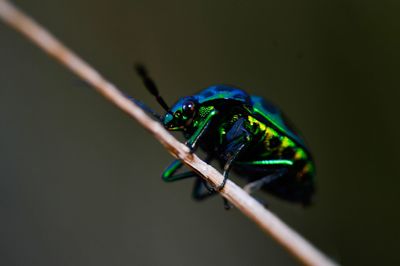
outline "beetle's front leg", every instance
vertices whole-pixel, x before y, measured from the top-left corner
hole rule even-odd
[[[211,122],[213,117],[217,114],[217,112],[214,108],[201,123],[195,132],[189,139],[185,144],[188,146],[191,152],[194,152],[199,139],[206,131]],[[182,164],[180,160],[176,160],[171,163],[171,165],[167,167],[167,169],[163,172],[162,177],[164,181],[170,182],[183,179],[186,178],[195,176],[196,174],[195,172],[191,171],[179,174],[174,175],[174,174],[178,169],[182,167]],[[206,158],[206,161],[210,161],[211,156],[210,158]]]
[[[127,96],[128,100],[129,99],[137,105],[146,113],[150,115],[157,120],[157,121],[162,122],[162,116],[156,112],[151,108],[145,104],[145,103],[130,96]]]
[[[192,171],[189,171],[181,173],[176,174],[176,173],[183,165],[181,161],[179,160],[174,160],[164,171],[162,174],[162,179],[166,182],[171,182],[180,180],[192,177],[198,176],[196,172]],[[213,156],[209,155],[205,158],[204,162],[208,163],[212,160]],[[207,189],[209,188],[206,185]]]
[[[179,160],[174,160],[165,170],[162,174],[162,179],[167,182],[171,182],[184,179],[186,178],[193,177],[197,175],[194,171],[189,171],[177,174],[174,173],[179,170],[183,165],[181,161]]]
[[[207,116],[200,124],[192,136],[187,140],[185,144],[188,146],[191,152],[194,152],[198,143],[198,141],[203,134],[204,134],[211,123],[212,119],[218,114],[218,111],[214,109],[207,115]]]

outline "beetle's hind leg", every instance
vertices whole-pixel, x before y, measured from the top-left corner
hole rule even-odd
[[[264,185],[268,184],[282,176],[286,173],[287,173],[287,169],[280,169],[273,173],[263,177],[250,183],[249,183],[243,187],[243,191],[244,190],[249,194],[251,194],[261,189]]]

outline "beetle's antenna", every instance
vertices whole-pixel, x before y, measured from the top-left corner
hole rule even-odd
[[[161,122],[163,121],[162,116],[160,115],[141,101],[138,100],[130,96],[126,95],[126,97],[136,104],[143,110],[152,116],[157,120]]]
[[[144,65],[140,64],[136,64],[135,67],[135,69],[138,75],[141,77],[144,84],[144,85],[151,94],[156,97],[157,102],[168,112],[169,112],[169,108],[165,101],[164,100],[160,95],[158,90],[157,87],[154,82],[148,75],[148,73]]]

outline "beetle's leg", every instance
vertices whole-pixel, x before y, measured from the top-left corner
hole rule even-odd
[[[198,176],[196,172],[192,171],[182,172],[184,173],[175,174],[183,165],[181,161],[179,160],[174,160],[166,169],[162,174],[162,179],[167,182],[171,182],[184,179],[186,178]],[[208,163],[212,160],[213,156],[209,155],[205,158],[204,162]],[[208,187],[205,181],[205,185],[207,189],[207,190],[212,191],[212,189]]]
[[[158,121],[162,122],[162,116],[156,112],[151,108],[145,104],[145,103],[130,96],[127,96],[128,100],[129,99],[137,105],[145,112],[150,115]]]
[[[197,177],[193,189],[192,196],[195,200],[200,201],[201,201],[207,198],[216,194],[216,191],[210,188],[205,180],[199,177]]]
[[[219,190],[223,189],[224,186],[228,178],[229,171],[232,164],[235,160],[239,154],[247,145],[251,140],[250,134],[248,132],[244,127],[243,124],[245,120],[242,118],[236,122],[228,132],[226,136],[229,142],[227,146],[227,154],[228,158],[224,166],[223,173],[223,178],[224,176],[223,182],[215,189]]]
[[[211,122],[213,118],[218,113],[214,108],[200,124],[196,131],[194,133],[188,140],[185,144],[189,147],[192,152],[194,152],[195,149],[198,141],[203,134],[205,133]]]
[[[221,184],[215,188],[214,189],[214,190],[219,191],[223,189],[225,185],[228,178],[229,171],[231,167],[232,163],[237,157],[241,150],[245,147],[247,143],[242,143],[235,151],[234,153],[228,160],[225,164],[224,167],[223,176],[223,180]],[[224,196],[223,198],[224,208],[227,210],[231,209],[231,206],[228,201]]]
[[[187,178],[192,177],[197,175],[195,172],[191,171],[173,175],[178,170],[182,167],[183,163],[179,160],[174,160],[167,168],[162,175],[163,181],[170,182]],[[186,144],[193,153],[195,149],[199,139],[204,133],[208,127],[213,117],[217,114],[217,110],[212,110],[208,115],[204,121],[200,124],[198,128],[195,132],[186,143]],[[211,160],[212,156],[208,156],[205,160],[208,164]],[[207,189],[212,190],[206,185]]]
[[[232,127],[227,133],[226,136],[228,143],[226,150],[227,151],[226,156],[228,158],[224,166],[223,173],[224,178],[222,183],[218,186],[213,189],[219,191],[225,186],[232,163],[234,162],[239,154],[251,141],[250,135],[243,125],[245,121],[243,118],[240,118]],[[227,199],[223,197],[225,209],[230,209],[231,207]]]
[[[192,195],[195,200],[200,201],[201,201],[212,196],[216,195],[216,190],[214,189],[212,189],[208,186],[206,181],[201,178],[197,178],[194,186]],[[228,201],[228,200],[223,197],[222,196],[224,203],[224,208],[228,210],[232,207],[231,206]]]
[[[181,161],[179,160],[174,160],[166,169],[162,174],[162,179],[167,182],[171,182],[184,179],[186,178],[193,177],[197,175],[196,172],[192,171],[182,172],[184,173],[175,174],[176,171],[180,169],[183,165]]]
[[[174,173],[179,170],[183,165],[180,160],[175,160],[169,165],[162,175],[162,179],[167,182],[171,182],[197,176],[193,190],[192,197],[196,200],[201,200],[205,199],[209,196],[215,194],[215,190],[209,187],[207,182],[203,179],[197,175],[197,173],[193,171],[189,171],[178,174]],[[205,160],[206,163],[209,163],[212,159],[213,155],[209,155]]]
[[[228,178],[229,172],[233,162],[237,157],[241,150],[245,147],[247,143],[242,143],[234,152],[230,157],[226,163],[225,163],[223,171],[223,176],[224,178],[222,183],[218,186],[215,189],[218,191],[222,190]]]
[[[219,191],[223,189],[225,185],[228,178],[229,172],[231,168],[232,164],[242,150],[247,146],[248,142],[246,141],[247,142],[242,142],[234,151],[234,152],[230,157],[226,163],[225,163],[223,171],[223,180],[221,184],[217,187],[216,186],[215,190]],[[227,210],[231,209],[231,206],[228,201],[225,197],[223,197],[224,207]]]
[[[260,189],[265,185],[272,182],[273,181],[284,175],[287,171],[287,169],[281,169],[271,174],[266,176],[247,184],[242,188],[249,194],[251,194]]]

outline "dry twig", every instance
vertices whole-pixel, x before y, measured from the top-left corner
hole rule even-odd
[[[200,174],[202,177],[215,186],[221,183],[223,179],[222,175],[215,169],[201,160],[194,154],[189,153],[189,149],[183,144],[178,141],[170,134],[166,131],[160,123],[153,120],[149,117],[137,106],[128,99],[112,84],[106,80],[94,69],[65,46],[42,27],[6,0],[0,0],[0,17],[9,25],[20,32],[61,63],[81,78],[90,84],[100,93],[118,107],[134,118],[153,135],[159,141],[164,145],[173,156],[181,160],[188,166]],[[220,193],[224,197],[262,228],[266,232],[285,248],[301,262],[306,265],[336,265],[333,262],[303,238],[255,200],[229,179],[224,188]]]

